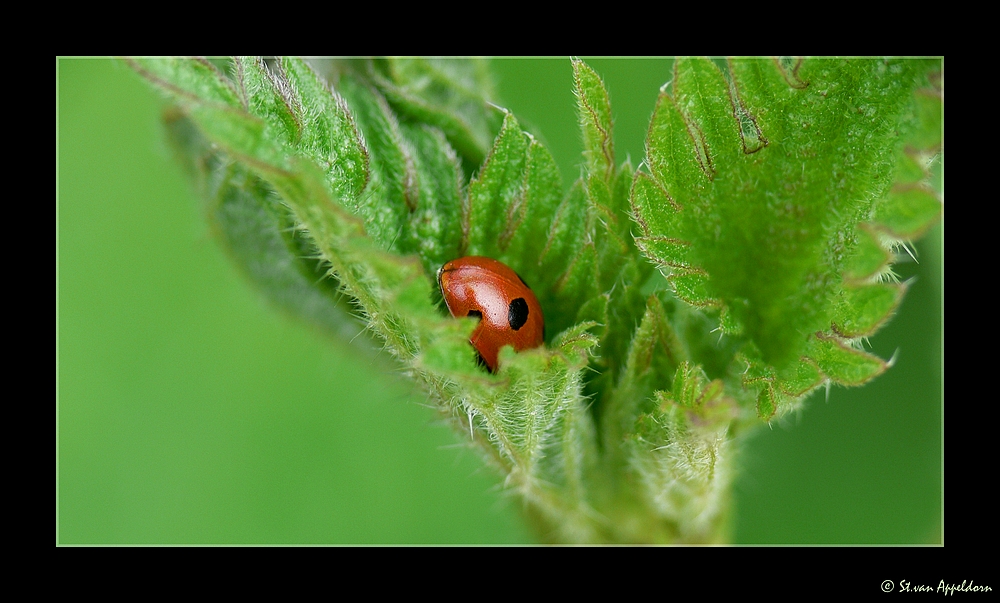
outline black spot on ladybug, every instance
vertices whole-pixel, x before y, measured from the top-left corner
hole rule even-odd
[[[477,310],[469,310],[467,316],[474,317],[475,317],[481,320],[482,318],[482,312]]]
[[[524,298],[519,297],[511,301],[508,308],[508,321],[511,328],[515,331],[519,330],[527,321],[529,310],[528,306]]]

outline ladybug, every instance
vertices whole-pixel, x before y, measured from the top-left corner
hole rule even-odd
[[[501,347],[511,345],[518,351],[541,346],[544,339],[544,321],[541,308],[532,290],[511,268],[499,261],[484,256],[468,256],[447,262],[437,271],[437,278],[444,299],[451,314],[456,317],[473,316],[480,319],[480,323],[472,334],[470,341],[478,352],[480,362],[495,374],[498,367],[498,354]]]

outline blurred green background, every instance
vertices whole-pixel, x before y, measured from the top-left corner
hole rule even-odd
[[[501,489],[497,475],[425,405],[422,393],[399,376],[387,359],[346,343],[329,341],[309,325],[271,309],[242,277],[213,239],[199,203],[166,145],[159,120],[163,104],[156,93],[121,63],[100,59],[57,59],[57,543],[533,543],[516,501]],[[735,543],[941,543],[942,473],[942,226],[937,227],[917,245],[920,262],[899,265],[902,277],[917,276],[896,318],[871,341],[874,352],[886,359],[899,350],[896,366],[865,388],[816,393],[802,412],[742,438],[733,522]],[[569,59],[499,59],[494,62],[500,100],[548,144],[563,171],[564,187],[578,174],[580,146]],[[670,60],[587,59],[608,85],[616,121],[616,153],[641,161],[645,131],[660,86],[670,78]]]

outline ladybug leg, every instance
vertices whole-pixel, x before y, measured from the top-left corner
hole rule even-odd
[[[476,356],[477,365],[483,368],[492,373],[493,373],[489,366],[487,362],[481,353],[477,351]]]

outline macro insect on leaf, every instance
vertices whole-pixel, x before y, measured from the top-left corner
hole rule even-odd
[[[496,98],[487,63],[473,60],[385,59],[314,61],[237,57],[229,61],[130,59],[127,63],[174,102],[173,137],[207,196],[250,185],[261,194],[240,196],[240,204],[268,208],[271,230],[296,234],[282,239],[293,261],[249,270],[266,295],[310,319],[317,313],[267,274],[323,272],[312,299],[334,316],[359,315],[367,330],[430,397],[434,405],[503,477],[505,488],[519,496],[541,539],[563,542],[726,542],[738,436],[801,407],[808,394],[823,387],[862,385],[885,372],[890,363],[862,347],[895,313],[908,287],[893,280],[895,253],[941,220],[941,196],[930,179],[942,159],[943,65],[939,59],[677,59],[669,82],[651,93],[644,154],[637,166],[616,153],[610,93],[601,76],[584,61],[569,61],[583,146],[578,178],[565,185],[552,153]],[[224,241],[253,244],[246,225],[221,221]]]

